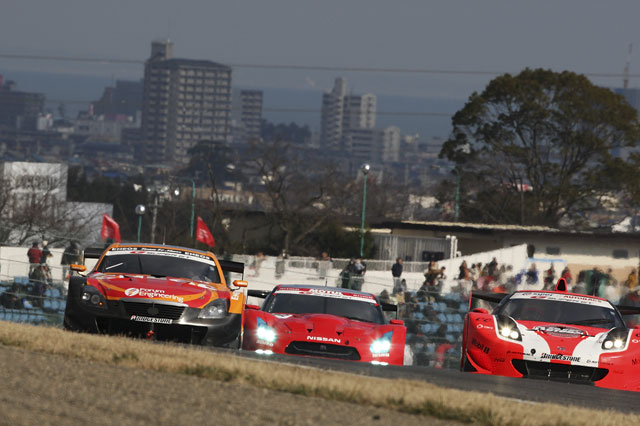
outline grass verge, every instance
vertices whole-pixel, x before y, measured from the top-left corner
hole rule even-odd
[[[610,411],[604,411],[554,404],[534,404],[516,401],[489,394],[448,389],[420,381],[386,379],[245,359],[229,354],[217,353],[195,347],[154,344],[132,339],[72,333],[56,328],[18,324],[0,321],[0,344],[38,352],[59,355],[127,367],[147,369],[177,374],[191,375],[218,381],[238,383],[289,393],[390,409],[411,414],[429,416],[466,423],[493,425],[601,425],[640,424],[640,416]]]

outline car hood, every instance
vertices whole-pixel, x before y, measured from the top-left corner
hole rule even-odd
[[[87,284],[98,288],[108,300],[133,299],[149,299],[184,304],[190,307],[202,308],[212,301],[218,298],[230,299],[230,293],[227,287],[222,284],[207,283],[183,278],[167,277],[155,277],[147,275],[133,274],[100,274],[88,276]]]
[[[375,332],[382,327],[389,327],[387,325],[359,321],[337,316],[325,314],[272,314],[273,321],[277,326],[286,328],[289,331],[294,334],[322,336],[329,338],[348,339],[353,338],[357,338],[369,335],[380,334]]]
[[[585,326],[526,321],[517,321],[521,332],[525,359],[536,361],[564,361],[587,366],[597,366],[599,357],[604,354],[612,354],[625,351],[629,343],[627,338],[625,347],[615,350],[602,350],[602,343],[610,330],[600,328]]]

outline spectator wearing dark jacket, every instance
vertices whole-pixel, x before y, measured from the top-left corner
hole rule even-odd
[[[393,292],[394,294],[401,290],[400,285],[401,281],[401,277],[403,270],[403,259],[399,256],[391,269],[393,280]]]

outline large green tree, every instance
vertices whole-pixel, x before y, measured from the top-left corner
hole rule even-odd
[[[629,164],[614,155],[619,149],[635,146],[640,139],[640,127],[635,110],[619,95],[606,88],[595,86],[585,76],[566,71],[561,73],[540,69],[526,69],[516,76],[506,74],[493,79],[482,93],[473,93],[463,108],[454,115],[452,136],[443,146],[440,156],[455,162],[461,178],[461,220],[556,226],[565,222],[579,227],[581,219],[591,211],[601,208],[606,197],[618,196],[623,189],[620,179],[629,175]]]

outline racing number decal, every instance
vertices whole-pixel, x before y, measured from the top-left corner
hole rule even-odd
[[[230,300],[229,313],[239,314],[243,313],[245,297],[243,291],[239,291],[231,294]]]

